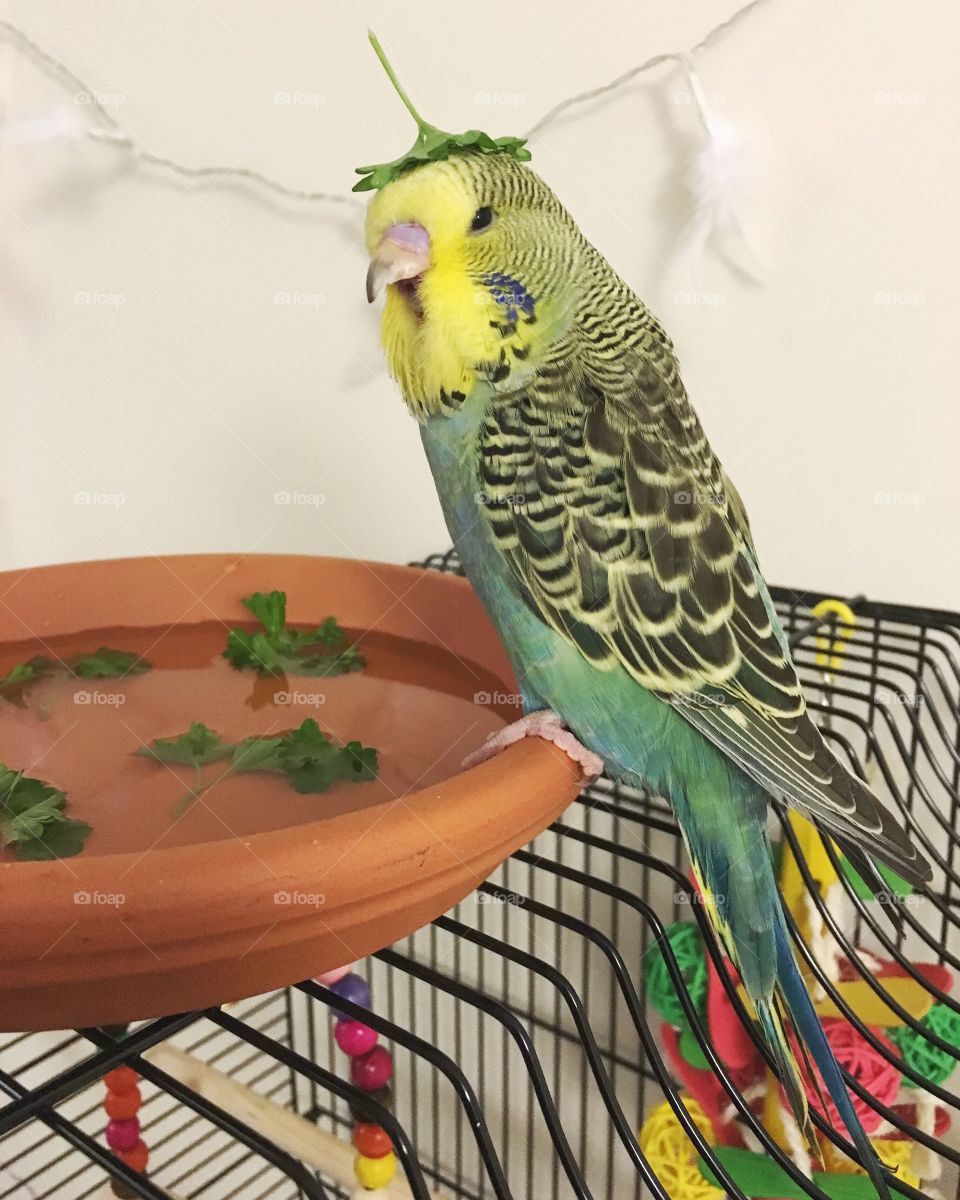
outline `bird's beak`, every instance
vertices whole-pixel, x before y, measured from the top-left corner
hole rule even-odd
[[[372,302],[385,286],[421,275],[430,265],[430,241],[428,233],[421,225],[414,223],[403,223],[390,226],[383,235],[370,263],[366,280],[366,291],[368,302]]]

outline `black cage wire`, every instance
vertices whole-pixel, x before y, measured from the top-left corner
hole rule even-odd
[[[679,833],[664,801],[600,779],[554,824],[453,910],[365,964],[373,995],[371,1014],[310,981],[246,1002],[137,1024],[119,1041],[115,1029],[0,1037],[0,1200],[83,1200],[127,1189],[128,1195],[223,1200],[351,1197],[355,1193],[271,1140],[266,1123],[225,1094],[218,1104],[166,1070],[151,1047],[174,1046],[317,1127],[349,1140],[353,1112],[385,1126],[395,1145],[402,1189],[380,1195],[509,1200],[674,1199],[639,1147],[637,1132],[648,1113],[666,1101],[732,1198],[748,1200],[724,1173],[679,1099],[644,991],[644,957],[678,917],[698,920],[733,1006],[744,1012],[689,885]],[[824,668],[817,641],[825,623],[810,613],[822,596],[782,587],[773,591],[815,716],[835,750],[882,793],[935,863],[935,883],[893,920],[839,876],[854,924],[839,922],[800,858],[807,893],[845,957],[876,994],[897,1005],[873,970],[871,953],[892,960],[956,1014],[960,1003],[915,970],[914,961],[934,961],[960,971],[956,940],[960,886],[956,831],[960,777],[960,617],[939,611],[848,599],[858,619],[839,666]],[[123,1061],[142,1074],[144,1136],[152,1153],[147,1177],[126,1170],[103,1144],[102,1074]],[[374,1026],[395,1057],[392,1112],[353,1086],[331,1032],[333,1006]],[[801,1194],[828,1199],[769,1137],[716,1057],[671,952],[663,950],[670,974],[700,1048],[723,1080],[729,1100],[769,1156],[790,1173]],[[960,1198],[960,1154],[949,1139],[881,1104],[882,1116],[938,1159],[936,1194]],[[873,1034],[839,996],[818,948],[797,938],[799,953],[826,993],[868,1041]],[[948,1113],[956,1113],[959,1097],[947,1084],[925,1088]],[[459,571],[449,552],[418,564],[428,569]],[[899,1194],[919,1198],[934,1194],[897,1181]],[[897,1052],[873,1039],[883,1053],[910,1077]],[[948,1043],[927,1032],[932,1042],[957,1057]],[[786,842],[796,836],[781,816]]]

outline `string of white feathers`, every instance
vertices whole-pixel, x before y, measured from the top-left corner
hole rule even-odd
[[[0,36],[8,43],[0,57],[0,149],[47,142],[77,145],[87,139],[110,144],[140,163],[160,169],[182,181],[216,186],[241,180],[270,197],[310,204],[348,204],[360,213],[365,205],[355,197],[324,191],[292,188],[258,171],[244,167],[208,165],[192,166],[155,154],[135,140],[100,99],[100,95],[63,62],[11,22],[0,20]],[[715,112],[693,66],[693,57],[725,35],[750,13],[773,0],[751,0],[713,28],[687,53],[658,53],[608,83],[571,96],[555,105],[529,132],[538,136],[570,109],[617,90],[643,73],[667,62],[676,62],[684,71],[699,124],[698,146],[684,173],[684,185],[691,201],[691,214],[682,238],[680,261],[682,271],[691,276],[710,244],[747,274],[754,273],[734,247],[744,248],[743,213],[749,158],[745,141],[733,124]],[[72,103],[62,103],[43,113],[13,112],[11,51],[15,50],[72,95]]]

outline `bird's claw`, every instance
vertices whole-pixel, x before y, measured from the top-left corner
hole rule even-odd
[[[462,763],[463,769],[468,769],[490,759],[511,745],[526,737],[535,736],[554,744],[571,758],[579,767],[584,787],[592,783],[603,773],[604,763],[600,757],[582,745],[558,715],[550,709],[532,713],[489,735],[481,747],[467,756]]]

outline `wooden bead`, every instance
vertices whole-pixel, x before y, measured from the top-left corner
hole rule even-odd
[[[354,1126],[353,1137],[354,1144],[361,1155],[374,1159],[382,1157],[392,1150],[392,1142],[386,1131],[381,1126],[371,1123],[359,1122]]]
[[[139,1077],[136,1071],[127,1066],[120,1066],[107,1073],[103,1078],[109,1091],[120,1094],[131,1091],[137,1085]]]
[[[134,1087],[131,1091],[119,1093],[113,1092],[108,1092],[104,1101],[104,1107],[107,1114],[112,1120],[126,1120],[135,1116],[141,1107],[142,1097],[138,1087]]]
[[[354,1164],[355,1173],[358,1179],[365,1188],[372,1189],[385,1187],[393,1178],[396,1172],[397,1161],[395,1154],[391,1151],[387,1155],[377,1158],[372,1158],[359,1154],[355,1157]]]
[[[148,1148],[141,1139],[129,1150],[118,1152],[118,1157],[124,1161],[130,1168],[139,1173],[143,1173],[146,1169],[149,1156]]]
[[[353,1059],[351,1063],[351,1075],[356,1086],[367,1092],[377,1091],[389,1083],[393,1073],[393,1061],[390,1053],[384,1046],[376,1046],[367,1053]]]

